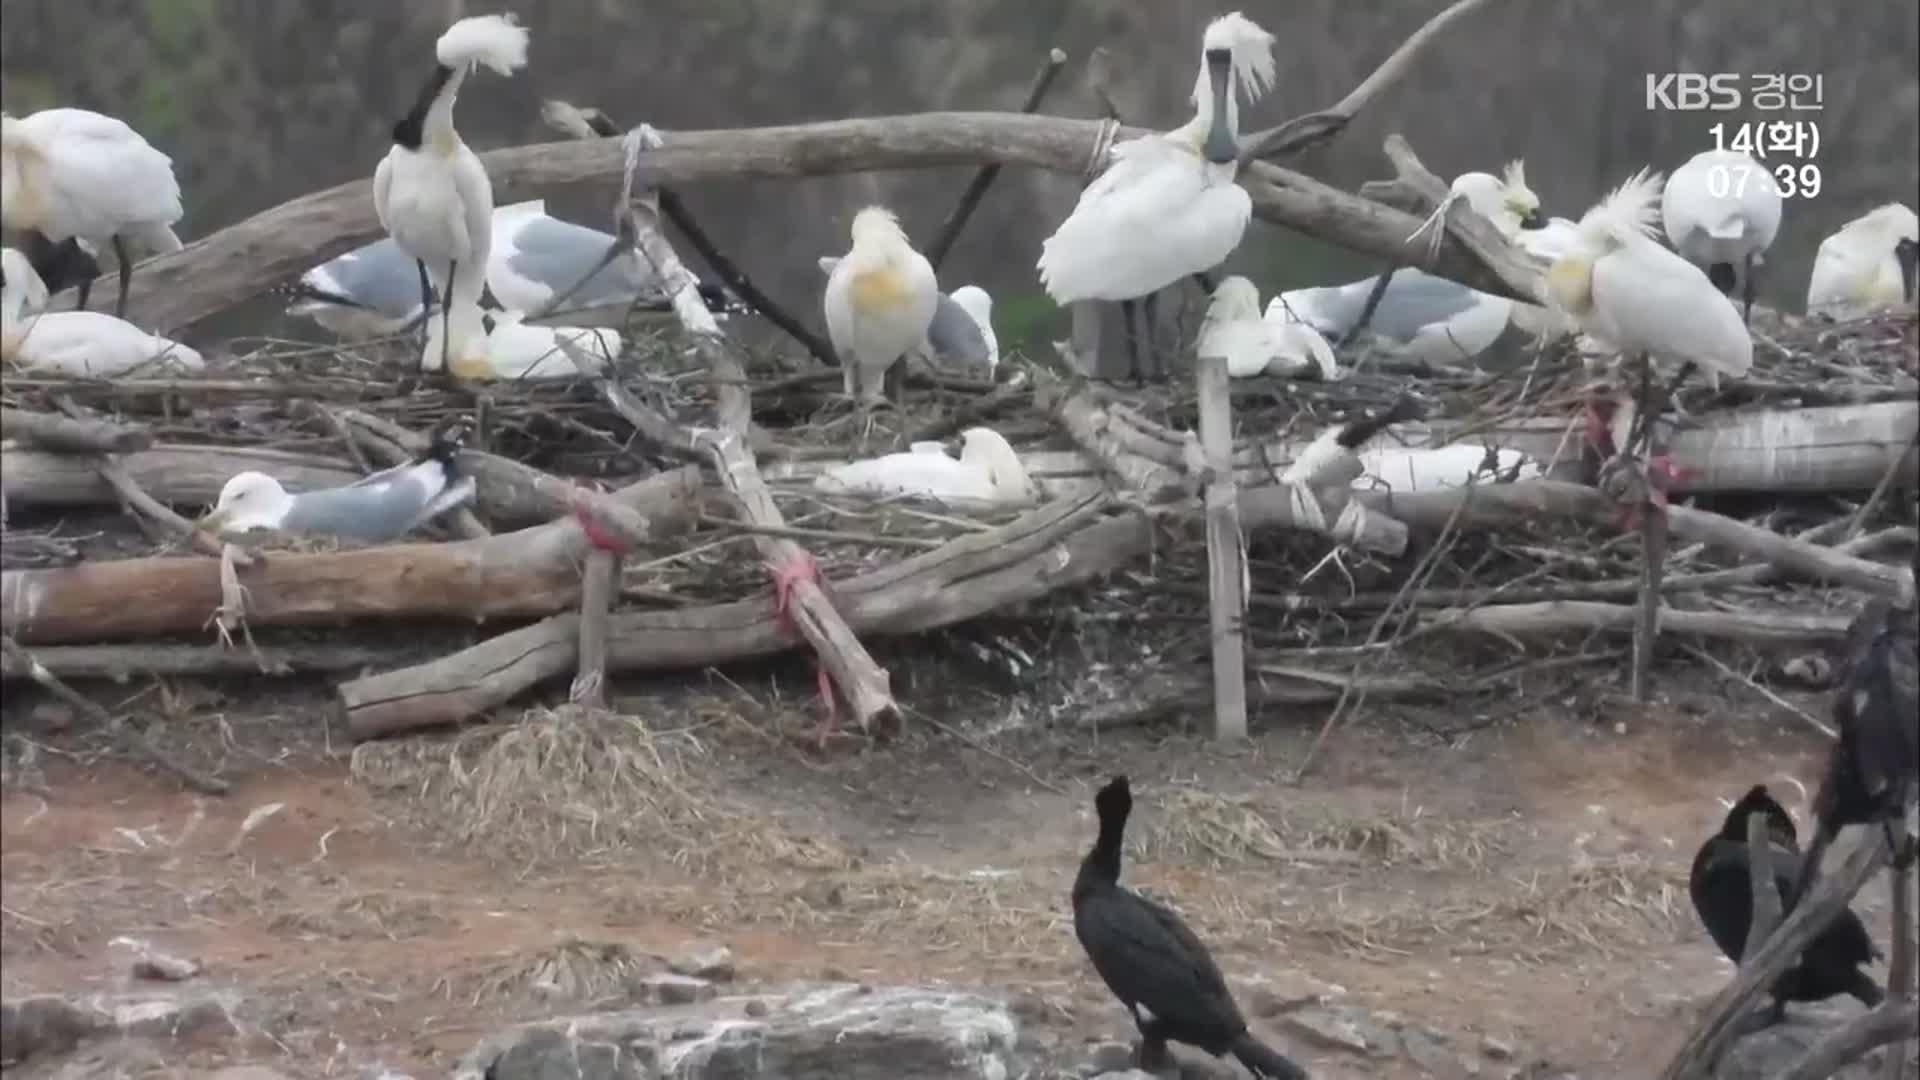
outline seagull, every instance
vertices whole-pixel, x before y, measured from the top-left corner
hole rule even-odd
[[[449,324],[456,309],[477,322],[491,240],[492,187],[483,165],[453,127],[452,112],[460,85],[470,70],[481,64],[506,77],[526,64],[529,33],[510,14],[466,17],[454,23],[436,42],[437,63],[412,108],[392,128],[393,145],[374,173],[373,192],[377,217],[402,250],[418,261],[423,310],[432,307],[434,292],[449,300],[443,306],[443,341],[468,340],[480,346],[484,335],[470,332],[455,334]]]
[[[1514,305],[1508,300],[1417,269],[1395,271],[1366,328],[1376,336],[1396,344],[1406,358],[1439,366],[1457,364],[1473,359],[1489,348],[1507,326]],[[1375,277],[1342,285],[1291,290],[1276,296],[1267,307],[1267,319],[1295,317],[1327,338],[1344,339],[1353,332],[1379,279]]]
[[[465,418],[457,418],[433,432],[427,450],[413,462],[377,473],[345,486],[290,495],[274,477],[255,471],[238,472],[225,483],[213,509],[196,521],[196,527],[217,535],[240,536],[259,529],[285,535],[326,536],[376,544],[398,539],[420,525],[472,498],[475,483],[460,470],[458,456],[468,427]]]
[[[44,312],[49,292],[23,253],[8,247],[0,252],[0,357],[27,370],[83,378],[118,377],[149,366],[157,374],[195,372],[206,366],[200,354],[188,346],[148,332],[107,313],[81,310]]]
[[[1767,169],[1745,152],[1713,149],[1698,153],[1673,173],[1662,192],[1661,211],[1665,232],[1675,251],[1706,272],[1711,282],[1729,297],[1738,285],[1744,304],[1743,319],[1749,322],[1755,295],[1754,269],[1778,233],[1782,212],[1783,197]]]
[[[1194,118],[1174,131],[1128,140],[1112,147],[1109,168],[1083,190],[1074,210],[1043,243],[1037,269],[1048,295],[1059,305],[1088,300],[1122,301],[1131,323],[1135,303],[1183,278],[1218,267],[1238,247],[1252,214],[1250,195],[1235,183],[1239,156],[1237,95],[1255,102],[1274,82],[1273,36],[1236,11],[1211,20],[1203,35],[1202,62],[1191,97],[1197,109]],[[1136,376],[1142,373],[1136,343],[1133,359]]]
[[[1820,244],[1812,269],[1807,298],[1807,312],[1844,320],[1913,303],[1916,281],[1914,257],[1920,236],[1920,218],[1908,206],[1892,201],[1845,224]]]
[[[1225,278],[1216,287],[1198,335],[1197,355],[1224,357],[1230,377],[1241,378],[1265,374],[1295,376],[1310,372],[1328,381],[1338,379],[1342,373],[1329,345],[1314,326],[1291,317],[1286,311],[1273,307],[1262,317],[1257,287],[1247,278],[1236,275]]]
[[[543,312],[554,299],[587,278],[564,302],[572,309],[613,309],[612,314],[624,320],[627,309],[637,303],[656,310],[670,310],[671,302],[655,271],[638,251],[629,249],[607,263],[604,256],[617,241],[614,235],[547,215],[544,200],[533,199],[494,210],[492,241],[485,282],[504,309],[532,315]],[[703,302],[716,314],[738,310],[740,304],[720,286],[698,283]]]
[[[133,259],[128,240],[157,255],[179,250],[183,246],[171,227],[183,216],[182,195],[169,158],[121,120],[85,109],[55,107],[17,119],[0,112],[0,217],[8,229],[38,233],[49,246],[76,239],[90,251],[73,244],[64,251],[68,271],[77,277],[100,250],[111,245],[119,262],[120,293],[115,313],[124,317]],[[93,278],[78,278],[78,307],[85,307]]]
[[[982,288],[970,285],[957,290],[952,294],[938,292],[933,320],[928,325],[927,337],[933,360],[940,365],[963,370],[980,371],[990,380],[997,366],[998,350],[990,321],[991,298]],[[819,269],[830,277],[843,256],[828,255],[817,258]]]

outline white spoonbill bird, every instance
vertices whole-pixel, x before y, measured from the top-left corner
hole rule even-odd
[[[239,472],[225,483],[213,508],[196,522],[196,526],[216,535],[243,536],[258,529],[287,536],[325,536],[374,543],[399,539],[411,530],[466,501],[474,492],[473,480],[463,475],[458,458],[467,426],[464,417],[436,429],[425,452],[413,462],[376,473],[345,486],[290,495],[275,477],[256,471]]]
[[[1284,310],[1271,310],[1262,317],[1257,287],[1247,278],[1238,275],[1226,277],[1216,286],[1198,335],[1197,356],[1223,356],[1230,376],[1240,378],[1269,373],[1291,377],[1311,371],[1330,381],[1340,377],[1341,371],[1328,343],[1312,325],[1291,318]]]
[[[1705,269],[1711,282],[1729,297],[1738,285],[1744,305],[1743,318],[1749,320],[1755,295],[1754,269],[1777,235],[1782,215],[1782,195],[1766,167],[1742,151],[1708,150],[1695,155],[1670,176],[1662,194],[1661,213],[1669,243],[1690,262]]]
[[[1238,165],[1238,96],[1255,101],[1274,83],[1273,36],[1236,11],[1211,20],[1203,33],[1202,63],[1190,98],[1197,109],[1192,120],[1173,131],[1127,140],[1112,147],[1108,168],[1083,190],[1073,211],[1044,243],[1037,266],[1041,283],[1058,305],[1089,300],[1122,301],[1132,326],[1133,304],[1183,278],[1207,271],[1225,261],[1239,245],[1251,216],[1250,195],[1235,183]]]
[[[111,245],[119,262],[120,293],[115,314],[124,314],[133,261],[129,239],[147,253],[160,254],[178,250],[183,246],[171,226],[183,216],[182,196],[169,159],[121,120],[84,109],[55,107],[17,119],[0,112],[0,215],[8,229],[37,233],[51,246],[78,239],[92,250],[66,247],[70,262],[59,284],[78,283],[78,305],[84,309],[93,278],[80,276],[88,265],[97,274],[96,252]]]
[[[1851,319],[1914,302],[1916,241],[1920,241],[1920,219],[1911,208],[1896,202],[1883,205],[1847,223],[1821,243],[1814,262],[1807,297],[1807,314],[1823,314],[1836,319]]]
[[[436,42],[437,64],[410,111],[392,127],[392,147],[376,169],[372,187],[378,218],[401,249],[418,261],[423,310],[432,307],[434,290],[447,299],[443,306],[443,341],[453,341],[450,323],[456,309],[477,324],[491,242],[492,188],[484,167],[454,129],[452,114],[460,85],[470,70],[481,64],[506,77],[527,63],[528,33],[510,14],[466,17],[454,23]]]
[[[928,352],[928,331],[938,305],[939,293],[935,273],[927,259],[912,246],[894,214],[883,206],[869,206],[856,213],[851,226],[852,249],[832,267],[825,287],[823,305],[829,337],[842,366],[844,391],[863,410],[881,399],[886,372],[908,352]]]
[[[26,369],[77,377],[115,377],[149,365],[155,373],[199,371],[205,364],[196,350],[148,332],[105,312],[77,311],[42,312],[48,292],[26,257],[15,249],[0,250],[0,358]]]
[[[1655,240],[1662,178],[1642,168],[1584,215],[1576,230],[1576,245],[1549,266],[1545,287],[1556,306],[1582,328],[1625,354],[1641,356],[1647,363],[1641,378],[1634,427],[1636,432],[1650,432],[1650,371],[1653,360],[1679,366],[1668,396],[1694,367],[1705,368],[1716,383],[1720,375],[1740,377],[1750,370],[1754,345],[1738,310],[1701,269]],[[1637,438],[1630,437],[1622,452],[1633,452]]]
[[[625,342],[619,330],[604,327],[550,326],[525,323],[523,312],[483,311],[479,317],[481,337],[454,341],[450,349],[442,349],[440,326],[431,322],[422,356],[422,370],[439,370],[443,354],[451,357],[450,372],[457,378],[470,381],[573,379],[583,375],[576,364],[558,346],[562,340],[588,355],[602,370],[621,354]],[[463,333],[471,318],[453,320],[456,335]]]
[[[1454,204],[1463,200],[1476,212],[1494,224],[1505,238],[1517,242],[1521,231],[1544,228],[1549,222],[1540,209],[1540,200],[1526,180],[1523,160],[1517,159],[1505,166],[1500,177],[1479,170],[1459,174],[1450,185],[1448,194],[1432,214],[1408,238],[1409,242],[1430,230],[1429,257],[1436,255],[1445,232],[1443,222],[1447,212]]]
[[[907,496],[961,504],[1002,504],[1031,502],[1034,496],[1030,478],[1017,454],[1003,436],[991,428],[975,427],[962,432],[959,459],[949,455],[941,442],[915,443],[908,451],[855,462],[829,469],[814,480],[816,489],[828,492],[844,492],[883,496]]]

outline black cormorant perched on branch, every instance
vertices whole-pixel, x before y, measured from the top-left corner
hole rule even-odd
[[[1747,819],[1754,812],[1767,816],[1773,877],[1784,908],[1802,865],[1793,819],[1762,784],[1751,788],[1728,812],[1719,831],[1704,843],[1694,858],[1688,879],[1691,901],[1717,947],[1738,965],[1744,957],[1752,915]],[[1851,995],[1871,1008],[1883,1000],[1882,990],[1862,968],[1880,956],[1860,918],[1848,908],[1814,939],[1795,967],[1789,969],[1770,989],[1774,1000],[1770,1021],[1782,1020],[1787,1001],[1816,1002],[1841,994]]]
[[[1072,890],[1075,932],[1094,968],[1134,1018],[1143,1039],[1141,1062],[1148,1065],[1163,1056],[1168,1040],[1195,1046],[1217,1057],[1230,1053],[1256,1076],[1281,1080],[1307,1080],[1307,1072],[1251,1035],[1219,969],[1205,947],[1175,912],[1118,885],[1124,829],[1132,804],[1128,778],[1119,775],[1099,791],[1094,800],[1100,828],[1095,843],[1082,862]]]
[[[1824,773],[1813,805],[1816,827],[1802,878],[1791,901],[1796,904],[1819,872],[1821,859],[1840,828],[1849,825],[1882,825],[1897,867],[1906,867],[1915,857],[1914,839],[1899,835],[1908,808],[1920,794],[1920,627],[1914,607],[1877,596],[1866,605],[1849,626],[1832,713],[1840,735],[1829,750]]]

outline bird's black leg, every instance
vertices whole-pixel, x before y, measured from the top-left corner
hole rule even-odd
[[[1630,456],[1639,452],[1642,437],[1650,431],[1650,417],[1652,370],[1650,356],[1644,354],[1640,357],[1641,367],[1635,398],[1636,405],[1635,413],[1625,446],[1620,449],[1623,454]]]
[[[444,375],[450,376],[450,335],[451,291],[454,285],[457,260],[451,260],[449,264],[448,283],[445,296],[442,301],[443,319],[443,330],[442,371]]]
[[[94,278],[90,276],[78,283],[76,303],[74,310],[86,310]]]
[[[1157,380],[1164,374],[1160,361],[1157,336],[1157,293],[1150,293],[1141,301],[1143,338],[1143,354],[1148,378]]]
[[[1677,391],[1684,382],[1693,372],[1696,366],[1693,362],[1689,361],[1682,364],[1674,377],[1667,385],[1660,400],[1659,408],[1663,410],[1671,407],[1677,411],[1678,407],[1677,398]]]
[[[1743,297],[1743,319],[1749,326],[1751,322],[1751,312],[1755,298],[1755,285],[1754,276],[1755,258],[1754,253],[1750,252],[1745,257],[1743,271],[1742,293]]]
[[[1141,1019],[1136,1015],[1136,1022],[1141,1038],[1137,1056],[1139,1068],[1151,1072],[1157,1072],[1170,1064],[1167,1041],[1162,1024],[1156,1019]]]
[[[1137,331],[1137,300],[1124,300],[1120,302],[1124,331],[1128,352],[1128,374],[1130,379],[1138,381],[1141,367],[1140,360],[1140,343]]]
[[[112,244],[119,263],[118,277],[120,288],[120,292],[116,302],[116,317],[124,318],[128,298],[127,294],[131,275],[131,261],[123,237],[117,234],[112,237]]]

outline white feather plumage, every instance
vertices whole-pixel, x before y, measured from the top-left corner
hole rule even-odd
[[[962,504],[1023,504],[1034,499],[1031,481],[1018,455],[1004,437],[991,428],[977,427],[963,432],[960,459],[949,456],[940,443],[917,443],[908,451],[850,463],[825,471],[814,481],[817,490],[840,493],[859,493],[876,496],[909,496]]]
[[[1812,269],[1806,303],[1808,314],[1825,314],[1838,319],[1854,318],[1900,306],[1905,302],[1904,282],[1894,249],[1899,240],[1920,240],[1920,219],[1911,208],[1896,202],[1883,205],[1843,225],[1820,244]]]
[[[56,107],[22,117],[0,116],[0,213],[8,229],[37,230],[54,242],[77,236],[96,252],[108,249],[115,235],[134,241],[141,249],[158,254],[180,249],[181,244],[171,227],[184,215],[180,189],[169,158],[121,120],[88,110]]]
[[[448,319],[469,318],[475,321],[455,333],[455,340],[475,334],[491,240],[492,188],[484,168],[453,127],[452,112],[461,83],[470,70],[481,65],[507,76],[526,63],[528,32],[508,15],[486,15],[460,19],[435,43],[438,62],[451,74],[434,73],[440,87],[419,124],[419,147],[404,146],[397,140],[375,171],[373,187],[377,216],[401,249],[424,263],[438,295],[446,301]]]
[[[929,261],[914,249],[892,213],[882,206],[869,206],[856,214],[851,227],[852,247],[831,268],[823,294],[823,309],[831,341],[841,362],[845,393],[864,403],[880,399],[885,372],[908,352],[927,352],[927,331],[938,303],[937,279]]]
[[[1708,150],[1697,154],[1670,175],[1661,195],[1661,213],[1665,232],[1675,251],[1702,269],[1727,263],[1737,275],[1744,272],[1744,261],[1751,255],[1757,263],[1776,237],[1782,216],[1782,197],[1769,170],[1746,153],[1728,150]]]
[[[1264,374],[1295,376],[1311,371],[1328,381],[1340,378],[1340,368],[1326,340],[1312,327],[1294,319],[1278,306],[1262,316],[1257,287],[1248,279],[1235,274],[1219,282],[1198,335],[1197,356],[1223,356],[1231,377],[1247,377]]]
[[[1694,363],[1711,374],[1740,377],[1752,367],[1752,340],[1738,311],[1697,266],[1661,245],[1651,236],[1659,219],[1660,175],[1641,170],[1586,213],[1575,230],[1575,250],[1554,261],[1547,274],[1547,287],[1556,305],[1586,331],[1628,354],[1646,353],[1669,364]]]
[[[456,338],[449,352],[451,373],[462,380],[478,381],[566,379],[581,377],[579,368],[558,346],[562,340],[582,351],[603,368],[619,356],[625,344],[621,333],[613,328],[533,325],[524,322],[522,312],[488,312],[482,321],[480,338]],[[439,370],[442,361],[441,321],[429,319],[427,339],[422,356],[424,370]],[[454,318],[456,328],[471,321]],[[493,322],[489,331],[484,320]]]
[[[999,352],[997,340],[992,323],[992,300],[990,294],[979,285],[967,285],[954,290],[949,297],[964,310],[978,326],[988,348],[987,371],[990,378],[997,367]]]
[[[1351,483],[1355,489],[1364,489],[1383,486],[1396,493],[1431,491],[1474,483],[1494,483],[1542,476],[1545,470],[1520,450],[1467,444],[1456,444],[1440,447],[1383,447],[1364,449],[1358,453],[1365,474]]]
[[[4,274],[4,287],[0,289],[0,358],[18,364],[22,369],[83,378],[115,377],[144,367],[155,373],[199,371],[205,362],[197,351],[102,312],[84,311],[37,312],[33,298],[45,304],[46,288],[23,254],[9,248],[0,253],[0,269]]]
[[[1192,96],[1196,117],[1175,131],[1125,141],[1112,147],[1109,168],[1084,189],[1072,213],[1044,242],[1038,265],[1040,280],[1052,298],[1061,304],[1084,300],[1130,300],[1153,293],[1183,277],[1218,266],[1237,248],[1252,214],[1250,196],[1234,182],[1238,163],[1213,164],[1199,153],[1211,120],[1213,95],[1204,58],[1206,50],[1228,49],[1232,56],[1227,105],[1230,126],[1238,132],[1238,97],[1254,102],[1273,82],[1272,36],[1235,11],[1210,22],[1203,38],[1203,58]]]

